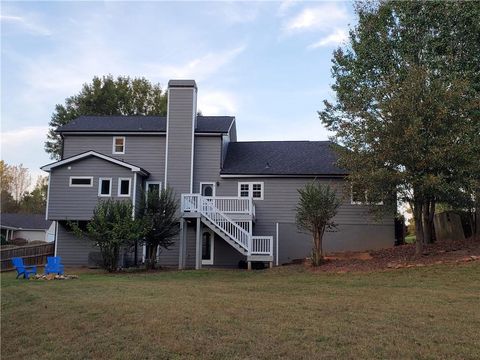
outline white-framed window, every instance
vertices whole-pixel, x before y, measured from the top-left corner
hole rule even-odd
[[[262,182],[239,182],[238,185],[238,196],[241,197],[251,197],[254,199],[259,200],[263,200],[264,198],[264,183]]]
[[[215,196],[216,192],[216,186],[215,182],[200,182],[200,192],[202,196],[208,196],[206,197]]]
[[[99,178],[99,183],[98,196],[101,197],[109,197],[111,196],[112,184],[112,178],[101,178],[103,177]]]
[[[131,178],[119,178],[118,181],[118,196],[121,197],[129,197],[131,193]]]
[[[125,154],[125,137],[123,136],[115,136],[113,137],[112,154]]]
[[[69,182],[69,186],[72,187],[92,187],[93,185],[93,177],[89,176],[70,176]]]
[[[379,193],[377,194],[373,192],[368,191],[359,185],[352,184],[351,189],[351,205],[362,205],[366,204],[375,205],[383,205],[382,195]]]
[[[146,197],[148,197],[148,193],[153,191],[157,191],[160,197],[161,187],[162,183],[158,181],[146,181],[145,194]]]

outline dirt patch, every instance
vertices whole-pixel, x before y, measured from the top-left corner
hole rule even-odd
[[[313,268],[307,260],[304,265],[308,267],[313,271],[328,272],[339,272],[341,273],[355,271],[377,271],[404,268],[418,267],[437,264],[450,263],[456,263],[472,261],[480,261],[480,239],[472,239],[453,241],[440,241],[433,244],[429,244],[425,246],[424,253],[420,258],[415,258],[415,244],[409,244],[398,246],[392,248],[367,252],[352,252],[341,254],[330,254],[327,258],[327,262],[318,268]]]

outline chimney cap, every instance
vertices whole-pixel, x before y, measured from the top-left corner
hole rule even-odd
[[[168,88],[193,88],[197,89],[197,86],[195,80],[170,80],[168,83]]]

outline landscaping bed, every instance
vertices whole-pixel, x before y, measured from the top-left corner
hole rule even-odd
[[[363,271],[377,271],[395,269],[407,267],[420,267],[434,264],[467,262],[480,260],[480,239],[469,238],[471,239],[448,241],[439,241],[435,243],[426,245],[422,256],[418,258],[415,257],[415,244],[407,244],[391,248],[367,252],[354,252],[334,254],[330,254],[327,258],[327,262],[318,268],[311,268],[315,271],[336,272]],[[310,267],[308,263],[305,264]]]

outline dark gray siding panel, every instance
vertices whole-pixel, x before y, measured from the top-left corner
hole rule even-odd
[[[173,88],[169,90],[169,102],[167,132],[168,130],[167,149],[167,184],[172,187],[178,196],[182,193],[190,193],[192,164],[192,144],[194,107],[196,102],[196,91],[192,88]]]
[[[199,186],[201,182],[216,182],[221,180],[219,175],[220,171],[222,144],[222,138],[219,136],[197,136],[195,139],[195,144],[194,179],[193,192],[197,194],[200,190]]]
[[[165,135],[160,135],[156,136],[150,135],[125,135],[125,154],[112,154],[113,135],[67,135],[64,141],[64,157],[69,157],[91,150],[113,157],[143,168],[150,173],[149,181],[159,181],[164,182],[165,159]]]
[[[238,267],[239,261],[243,260],[246,261],[246,257],[239,252],[230,245],[224,240],[215,234],[214,245],[214,262],[213,266],[228,267],[234,267],[234,268]]]
[[[112,199],[118,199],[131,201],[133,194],[134,173],[129,169],[109,162],[105,160],[93,157],[89,157],[52,170],[51,173],[48,214],[49,219],[54,220],[88,220],[92,217],[94,207],[100,199],[108,199],[108,197],[98,197],[99,178],[102,177],[112,178]],[[93,187],[70,187],[69,185],[71,176],[93,176]],[[120,177],[131,178],[131,197],[118,197],[118,180]]]
[[[376,225],[368,224],[360,225],[339,225],[337,231],[326,232],[324,236],[324,250],[328,252],[356,251],[375,250],[394,246],[394,234],[393,227],[388,225]],[[295,224],[280,223],[279,226],[279,252],[278,256],[279,264],[288,263],[296,259],[302,259],[310,256],[312,248],[312,238],[311,234],[299,232]]]
[[[63,222],[58,222],[57,247],[57,256],[60,256],[64,265],[69,266],[85,266],[89,265],[89,257],[90,253],[94,253],[99,259],[99,250],[93,246],[90,240],[86,239],[82,239],[75,237],[73,233],[66,230]]]

